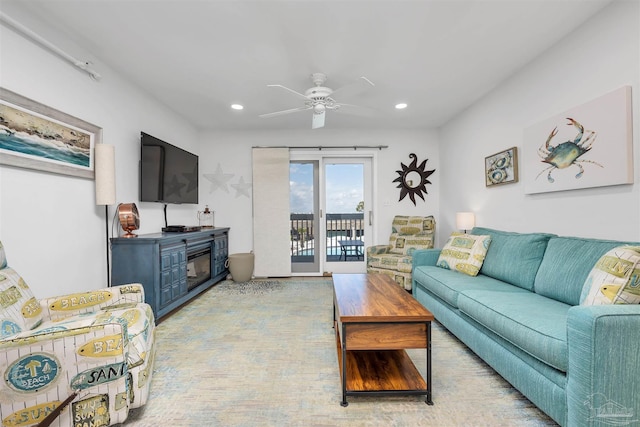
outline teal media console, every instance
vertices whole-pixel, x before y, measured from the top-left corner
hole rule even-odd
[[[129,283],[141,283],[144,288],[146,302],[150,304],[157,320],[225,278],[228,274],[226,263],[228,256],[228,238],[229,228],[213,228],[193,232],[157,233],[141,235],[135,238],[111,238],[112,266],[112,281],[113,285]]]

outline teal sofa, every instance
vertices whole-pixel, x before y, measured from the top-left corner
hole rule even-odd
[[[474,277],[436,266],[440,249],[417,250],[413,256],[413,296],[435,315],[436,320],[451,332],[532,402],[560,425],[574,427],[624,425],[640,425],[640,305],[580,305],[585,280],[600,257],[610,250],[627,242],[568,237],[539,233],[524,234],[477,227],[470,234],[491,236],[491,241],[479,274]]]

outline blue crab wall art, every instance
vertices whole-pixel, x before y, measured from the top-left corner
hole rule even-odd
[[[548,171],[547,176],[548,183],[556,182],[551,174],[557,169],[564,169],[573,166],[579,167],[579,172],[575,176],[576,179],[580,179],[585,171],[581,163],[588,163],[596,165],[603,168],[604,166],[594,161],[579,158],[588,152],[591,148],[597,136],[596,131],[589,130],[585,130],[581,124],[572,118],[567,118],[569,126],[573,125],[578,129],[578,133],[574,139],[563,142],[555,146],[551,146],[550,142],[558,133],[557,126],[552,130],[546,141],[538,150],[538,154],[542,160],[541,161],[550,165],[544,169],[536,176],[536,181],[543,173]]]

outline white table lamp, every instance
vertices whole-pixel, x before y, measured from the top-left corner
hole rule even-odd
[[[466,233],[467,231],[472,229],[475,225],[475,214],[472,212],[457,212],[456,215],[456,223],[457,229],[462,230]]]

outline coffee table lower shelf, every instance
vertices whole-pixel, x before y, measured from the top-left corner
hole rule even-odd
[[[426,382],[405,350],[349,350],[345,351],[347,360],[346,381],[342,381],[346,389],[342,391],[344,396],[381,395],[427,395],[427,404],[433,404],[431,400],[431,394]],[[342,380],[343,371],[343,353],[339,333],[336,334],[338,361]],[[346,398],[341,402],[341,406],[348,406]]]

